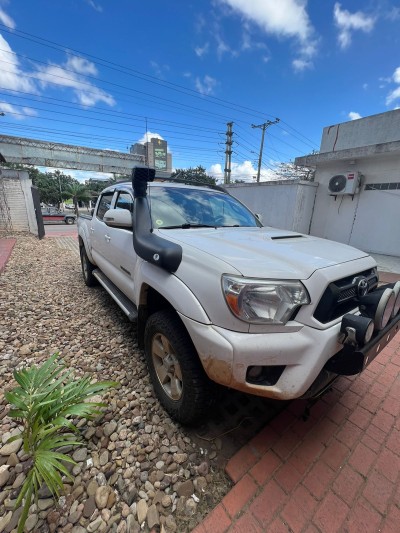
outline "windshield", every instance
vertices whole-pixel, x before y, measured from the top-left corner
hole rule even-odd
[[[260,227],[261,223],[257,219],[250,211],[232,196],[212,189],[208,190],[166,187],[150,187],[148,198],[151,211],[152,222],[154,227],[163,229],[201,227]]]

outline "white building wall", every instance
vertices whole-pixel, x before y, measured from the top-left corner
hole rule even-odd
[[[262,215],[262,221],[265,226],[270,226],[283,229],[297,231],[301,233],[308,233],[309,231],[315,196],[318,184],[311,182],[306,182],[295,180],[285,180],[279,181],[243,184],[233,184],[226,186],[230,193],[242,202],[254,213],[258,213]]]
[[[366,190],[364,186],[383,183],[400,183],[400,155],[391,155],[379,156],[357,161],[352,165],[345,161],[340,161],[322,165],[317,168],[316,177],[319,183],[311,226],[311,234],[352,245],[368,252],[389,255],[400,256],[400,188],[388,190]],[[330,196],[328,188],[329,179],[334,175],[349,172],[359,171],[364,175],[363,183],[359,193],[354,196]]]
[[[400,137],[400,109],[367,117],[360,119],[330,126],[324,128],[321,143],[320,153],[322,153],[385,143],[389,142],[398,141]]]

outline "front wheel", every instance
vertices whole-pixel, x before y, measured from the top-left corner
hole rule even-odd
[[[97,280],[93,274],[93,271],[96,267],[89,261],[84,245],[80,249],[80,253],[82,272],[85,284],[90,287],[97,285]]]
[[[151,315],[146,324],[144,338],[146,359],[154,389],[161,403],[165,409],[174,419],[183,424],[190,424],[203,417],[212,404],[213,398],[210,381],[205,373],[193,344],[186,330],[176,314],[172,311],[164,310]]]
[[[74,224],[75,220],[73,217],[66,217],[65,222],[66,224],[70,225]]]

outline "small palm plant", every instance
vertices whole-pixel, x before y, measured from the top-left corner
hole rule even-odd
[[[22,533],[27,519],[33,495],[37,501],[39,488],[45,483],[55,499],[63,489],[62,475],[73,479],[64,463],[77,464],[69,456],[58,450],[65,446],[77,446],[81,444],[77,437],[77,429],[73,422],[74,417],[90,419],[100,414],[103,403],[88,402],[87,400],[117,385],[114,381],[91,383],[89,377],[74,379],[71,371],[64,366],[57,352],[39,367],[34,366],[14,372],[14,377],[19,385],[4,395],[13,408],[7,414],[24,424],[21,434],[11,438],[9,442],[19,438],[23,438],[23,451],[31,457],[30,469],[16,501],[15,510],[24,503],[18,527],[18,533]]]

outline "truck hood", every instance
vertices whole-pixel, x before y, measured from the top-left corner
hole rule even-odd
[[[229,265],[246,277],[252,277],[286,279],[308,279],[314,271],[369,256],[368,254],[352,247],[332,241],[288,231],[267,227],[261,228],[202,228],[159,230],[161,236],[183,245],[183,259],[186,246],[198,249],[227,263],[227,273]],[[207,269],[207,261],[203,258],[199,258]]]

